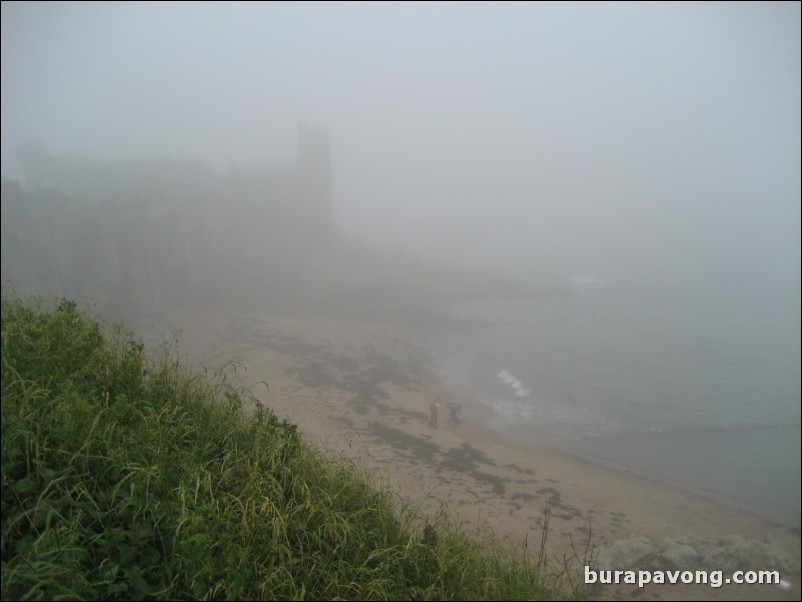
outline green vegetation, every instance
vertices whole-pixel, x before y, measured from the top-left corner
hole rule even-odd
[[[418,520],[413,510],[397,510],[391,494],[372,488],[362,473],[347,461],[322,455],[306,445],[295,426],[281,421],[242,390],[227,384],[225,374],[211,379],[192,372],[165,345],[159,358],[148,359],[140,342],[120,325],[102,326],[66,300],[53,309],[4,293],[2,304],[2,599],[550,599],[555,593],[542,585],[535,567],[491,538],[479,541],[455,530],[446,519]],[[243,412],[244,401],[255,403],[254,412]]]

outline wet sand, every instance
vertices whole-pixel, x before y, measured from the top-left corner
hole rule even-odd
[[[451,395],[428,367],[427,350],[417,348],[393,327],[314,317],[228,316],[196,313],[173,317],[171,325],[182,328],[180,349],[212,370],[235,361],[241,365],[235,377],[278,415],[299,425],[309,441],[318,448],[355,459],[377,479],[429,513],[436,513],[444,504],[462,529],[492,532],[536,556],[543,536],[544,513],[550,509],[546,546],[547,570],[556,571],[568,561],[580,569],[585,550],[603,550],[601,561],[617,551],[645,546],[650,568],[668,568],[654,560],[658,550],[670,544],[675,551],[698,551],[694,565],[673,567],[692,570],[714,566],[755,570],[776,568],[764,565],[781,558],[782,577],[793,585],[788,592],[771,585],[732,585],[715,588],[704,585],[601,586],[591,591],[596,599],[800,599],[800,530],[790,529],[697,495],[626,473],[613,471],[549,449],[516,445],[482,425],[478,416],[466,415],[458,425],[451,424],[446,406]],[[438,429],[429,427],[429,405],[435,397],[441,400]]]

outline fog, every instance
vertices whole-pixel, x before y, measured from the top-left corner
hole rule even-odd
[[[329,444],[373,441],[397,469],[429,494],[443,481],[480,517],[514,517],[511,533],[542,537],[531,508],[563,493],[571,505],[555,515],[564,536],[587,526],[573,508],[595,508],[607,479],[583,502],[558,473],[542,472],[538,457],[483,462],[468,474],[462,458],[481,458],[498,433],[525,445],[543,446],[698,493],[791,526],[798,575],[800,484],[800,309],[802,70],[799,3],[40,3],[2,2],[2,281],[21,293],[73,299],[104,319],[122,318],[154,350],[168,331],[210,369],[240,361],[250,368],[244,386],[268,384],[271,408]],[[695,518],[681,529],[745,533],[723,513],[662,512],[640,483],[620,496],[650,506],[641,516]],[[455,403],[477,430],[461,429],[457,417],[438,434],[434,399]],[[611,541],[631,529],[616,501],[607,506]],[[679,533],[675,518],[654,529],[632,523],[632,533]],[[494,510],[477,494],[490,480],[500,505]]]
[[[296,130],[302,122],[329,132],[334,220],[343,232],[381,249],[411,251],[421,256],[541,282],[581,276],[655,284],[668,280],[734,280],[741,283],[800,288],[800,11],[799,3],[699,4],[365,4],[192,4],[2,3],[2,174],[27,184],[14,150],[27,141],[41,142],[51,153],[109,161],[169,157],[210,162],[216,171],[292,164],[297,153]]]

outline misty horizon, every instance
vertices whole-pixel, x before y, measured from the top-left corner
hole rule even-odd
[[[26,141],[39,140],[51,153],[107,161],[169,157],[210,163],[216,172],[291,164],[297,151],[293,132],[303,122],[330,131],[334,219],[342,231],[383,250],[403,249],[438,261],[515,276],[527,281],[580,277],[652,283],[716,279],[755,287],[778,286],[798,296],[800,256],[800,48],[798,4],[712,5],[361,5],[47,5],[3,3],[2,177],[23,180],[13,149]]]

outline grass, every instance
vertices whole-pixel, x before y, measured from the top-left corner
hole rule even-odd
[[[541,581],[536,565],[491,537],[479,540],[455,529],[446,515],[422,521],[413,508],[398,510],[391,493],[372,487],[359,468],[342,459],[322,455],[308,446],[295,425],[280,421],[246,391],[231,386],[224,373],[211,378],[191,371],[166,344],[158,358],[149,358],[139,342],[121,324],[102,325],[65,299],[53,308],[4,291],[2,303],[2,599],[553,599],[556,592]],[[244,402],[254,403],[254,412],[243,412]]]

